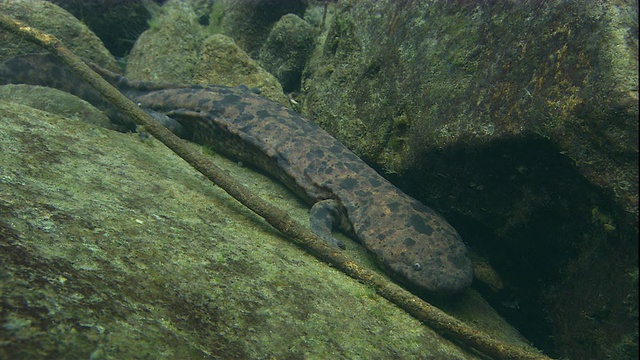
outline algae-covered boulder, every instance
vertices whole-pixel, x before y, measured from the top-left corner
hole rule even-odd
[[[282,86],[274,76],[262,68],[239,47],[235,43],[230,37],[220,34],[215,34],[206,38],[202,43],[199,60],[195,69],[193,82],[203,84],[214,84],[230,86],[245,86],[259,89],[261,95],[288,106],[288,98],[284,95]]]
[[[315,30],[309,23],[294,14],[289,14],[282,17],[272,28],[269,35],[259,53],[259,60],[265,69],[275,76],[283,86],[285,93],[289,93],[300,89],[302,73],[314,47],[316,34]]]
[[[224,13],[220,19],[220,27],[223,33],[233,38],[236,42],[242,48],[252,57],[257,58],[260,51],[272,28],[280,19],[288,14],[293,14],[301,17],[310,2],[302,0],[255,0],[245,1],[223,0],[224,8]]]
[[[204,37],[202,30],[197,21],[197,17],[191,6],[187,2],[174,0],[167,3],[163,6],[162,11],[152,19],[150,28],[139,36],[128,57],[125,74],[133,79],[149,81],[188,83],[192,81],[195,66],[197,62],[200,43]]]
[[[63,42],[78,55],[112,71],[117,71],[118,67],[115,60],[99,39],[87,26],[65,10],[49,2],[42,0],[0,0],[0,12],[8,15],[31,26],[55,36]],[[25,41],[21,41],[13,35],[5,31],[0,31],[0,62],[4,61],[20,54],[38,52],[44,52],[41,48]]]
[[[20,105],[1,101],[0,110],[0,210],[0,295],[1,307],[0,357],[9,359],[62,358],[170,358],[174,359],[343,358],[477,359],[476,355],[462,350],[367,288],[288,243],[272,228],[205,179],[155,140],[142,138],[136,133],[123,134]],[[519,334],[504,323],[471,289],[463,295],[448,302],[450,310],[477,326],[519,346],[527,346]],[[300,221],[306,221],[307,207],[280,185],[232,162],[211,154],[212,158],[263,197],[283,208]]]
[[[287,105],[288,100],[282,91],[282,87],[274,77],[263,69],[252,59],[229,37],[219,34],[212,34],[210,28],[198,22],[199,17],[192,3],[179,0],[172,0],[163,5],[161,12],[153,19],[151,28],[143,33],[137,41],[128,59],[126,73],[130,78],[147,81],[212,84],[235,86],[242,85],[252,88],[259,88],[264,96]]]
[[[503,276],[506,291],[495,295],[494,305],[536,343],[570,358],[618,358],[637,353],[638,215],[638,4],[632,1],[473,2],[411,1],[342,1],[330,8],[329,30],[305,70],[303,112],[383,172],[400,187],[443,214],[461,234],[465,241],[488,259]]]
[[[150,18],[154,7],[151,0],[94,0],[90,1],[82,0],[47,0],[68,11],[84,23],[98,36],[113,55],[117,57],[122,57],[126,56],[138,36],[148,27],[147,22]],[[164,0],[154,0],[159,4]]]
[[[87,102],[68,93],[53,88],[38,86],[19,84],[10,84],[0,86],[0,100],[10,101],[38,109],[50,113],[56,114],[66,118],[82,121],[106,128],[112,128],[112,125],[108,117],[102,112]]]

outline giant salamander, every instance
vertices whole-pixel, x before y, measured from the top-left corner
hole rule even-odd
[[[450,294],[458,292],[469,286],[473,277],[473,270],[464,244],[456,230],[436,212],[404,193],[381,176],[341,143],[318,126],[294,111],[242,87],[164,84],[134,81],[92,65],[95,70],[134,102],[168,125],[181,136],[261,169],[278,179],[311,205],[310,216],[311,230],[334,246],[344,247],[331,233],[332,228],[337,228],[354,237],[373,253],[383,268],[414,291],[430,294]],[[6,61],[0,69],[0,83],[23,83],[55,87],[83,98],[106,112],[114,123],[127,127],[127,120],[93,89],[84,83],[51,55],[24,55]]]

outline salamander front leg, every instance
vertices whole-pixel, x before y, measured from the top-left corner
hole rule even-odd
[[[345,244],[341,241],[333,237],[331,232],[334,226],[335,225],[339,224],[339,219],[340,217],[338,203],[334,200],[322,200],[313,205],[310,211],[310,225],[313,232],[322,239],[331,245],[345,250]]]

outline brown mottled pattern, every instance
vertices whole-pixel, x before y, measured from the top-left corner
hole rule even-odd
[[[336,199],[341,219],[340,227],[360,240],[368,250],[374,253],[384,268],[414,290],[434,294],[448,294],[457,292],[469,286],[473,277],[473,270],[466,253],[466,248],[457,232],[437,213],[402,192],[377,173],[337,140],[316,125],[287,108],[244,89],[218,86],[165,85],[135,82],[100,69],[96,69],[134,101],[146,108],[166,114],[180,122],[195,141],[259,167],[275,176],[310,203],[326,199]]]

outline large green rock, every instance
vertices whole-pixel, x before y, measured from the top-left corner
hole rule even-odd
[[[316,31],[309,23],[293,14],[287,14],[280,19],[272,28],[259,54],[259,60],[263,67],[277,78],[282,85],[286,93],[300,90],[302,73],[314,47],[315,43]]]
[[[140,358],[162,359],[355,358],[477,359],[476,355],[466,352],[380,297],[370,289],[321,262],[291,244],[259,218],[209,182],[155,140],[141,138],[137,133],[122,134],[3,100],[0,104],[0,273],[0,358],[13,359],[65,358],[121,359]],[[518,346],[529,346],[521,337],[492,311],[476,292],[470,290],[447,303],[450,311],[476,326]],[[307,206],[276,182],[210,153],[211,158],[267,200],[285,209],[300,221],[306,222]],[[358,258],[368,261],[356,244],[343,237]]]
[[[134,43],[136,38],[148,27],[147,21],[151,18],[153,11],[152,0],[94,0],[90,1],[82,0],[47,0],[68,11],[88,26],[101,40],[114,56],[121,58],[127,55]],[[164,0],[155,0],[159,3]]]
[[[259,66],[257,62],[249,57],[230,37],[215,32],[215,28],[199,24],[195,5],[188,1],[170,0],[162,7],[162,11],[152,20],[152,26],[138,38],[129,56],[126,69],[127,76],[133,79],[149,81],[187,83],[212,84],[232,86],[244,85],[250,88],[259,88],[264,96],[284,104],[288,104],[288,100],[276,78]]]
[[[118,67],[114,58],[104,46],[100,40],[87,26],[65,10],[47,1],[41,0],[0,0],[0,12],[28,25],[55,36],[64,42],[66,46],[80,56],[113,71],[117,71]],[[42,48],[21,39],[3,30],[0,34],[0,62],[21,54],[37,52],[45,52]]]
[[[638,195],[638,4],[633,1],[519,1],[515,2],[383,1],[342,1],[330,8],[328,30],[305,71],[303,112],[383,172],[403,189],[444,214],[475,250],[486,255],[505,279],[506,289],[494,302],[526,334],[561,356],[576,358],[618,358],[637,353]]]
[[[257,58],[260,50],[269,35],[271,30],[278,21],[288,14],[293,14],[298,16],[302,16],[309,3],[303,0],[255,0],[245,1],[223,0],[218,3],[222,3],[225,8],[224,13],[219,20],[221,32],[233,38],[236,42],[242,48],[252,57]]]

